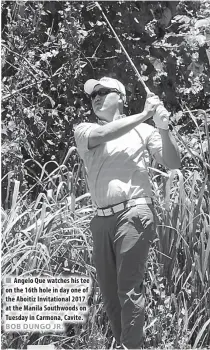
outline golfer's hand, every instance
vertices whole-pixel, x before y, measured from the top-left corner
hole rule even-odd
[[[157,106],[158,106],[162,103],[161,102],[158,96],[153,94],[153,95],[147,98],[145,104],[144,108],[144,112],[147,116],[147,118],[148,118],[152,117],[155,113]]]
[[[160,104],[162,105],[158,105],[156,109],[155,113],[153,117],[153,119],[157,128],[166,130],[169,129],[168,122],[169,124],[169,117],[171,113],[167,111],[165,107],[164,107],[162,103]]]

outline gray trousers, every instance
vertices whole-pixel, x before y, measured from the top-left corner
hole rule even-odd
[[[125,210],[108,217],[103,217],[95,216],[92,220],[90,226],[93,237],[93,258],[96,268],[98,281],[105,307],[111,326],[113,334],[117,342],[124,345],[129,349],[140,349],[143,339],[144,309],[145,303],[143,287],[143,282],[145,265],[148,255],[149,247],[154,237],[155,230],[153,205],[147,204],[141,204]]]

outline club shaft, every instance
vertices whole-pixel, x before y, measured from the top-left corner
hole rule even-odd
[[[97,7],[99,8],[104,18],[114,35],[124,52],[134,71],[139,80],[143,86],[148,96],[152,94],[148,87],[146,85],[139,72],[133,62],[125,48],[119,38],[112,26],[108,19],[104,13],[100,5],[96,2]]]

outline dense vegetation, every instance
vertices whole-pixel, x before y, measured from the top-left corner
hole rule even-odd
[[[92,294],[89,299],[90,313],[87,324],[80,326],[68,325],[65,334],[4,334],[2,338],[2,348],[26,348],[27,344],[46,344],[54,341],[56,346],[64,348],[104,348],[111,345],[111,333],[102,305],[92,261],[92,245],[89,222],[93,214],[90,197],[86,187],[82,166],[74,145],[73,126],[82,121],[95,121],[88,98],[84,95],[83,86],[87,78],[107,76],[116,77],[126,86],[127,96],[126,115],[139,112],[143,109],[145,94],[119,45],[108,28],[97,7],[89,9],[90,2],[46,1],[2,1],[2,232],[2,275],[30,273],[70,274],[74,272],[91,275],[94,281]],[[157,235],[150,252],[145,281],[147,300],[144,347],[176,348],[207,347],[210,342],[210,204],[209,200],[210,148],[209,130],[210,114],[210,1],[134,1],[105,1],[100,3],[149,88],[158,95],[171,112],[170,127],[178,142],[182,157],[182,168],[176,171],[159,168],[154,164],[151,171],[158,221]]]

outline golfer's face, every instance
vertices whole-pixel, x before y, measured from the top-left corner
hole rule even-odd
[[[94,88],[93,92],[100,92],[94,96],[91,101],[92,101],[92,105],[94,113],[101,119],[106,119],[104,120],[110,121],[112,117],[113,112],[117,107],[120,99],[120,95],[116,92],[110,92],[109,89],[101,85],[98,85]]]

